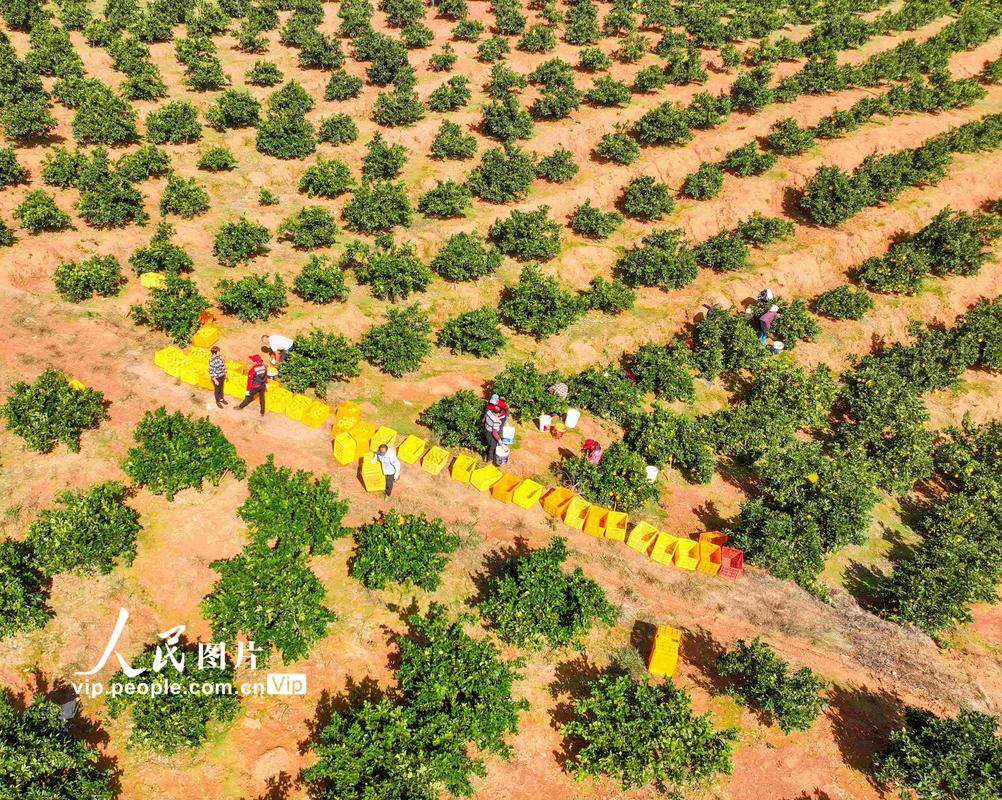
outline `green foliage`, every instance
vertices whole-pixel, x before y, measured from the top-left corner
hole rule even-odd
[[[778,121],[771,126],[767,141],[770,148],[779,155],[786,156],[794,156],[802,154],[813,146],[815,141],[815,136],[810,128],[803,128],[791,117],[787,117]]]
[[[475,280],[496,271],[501,265],[502,257],[496,249],[487,246],[483,239],[477,233],[459,233],[451,236],[442,247],[431,262],[431,269],[445,279],[452,281],[462,281]]]
[[[461,390],[436,401],[422,411],[418,418],[418,424],[425,426],[434,433],[439,442],[447,447],[465,447],[471,450],[480,451],[483,446],[483,432],[484,401],[473,392],[468,390]]]
[[[54,614],[47,604],[49,594],[46,577],[37,564],[34,552],[27,543],[6,539],[0,543],[0,608],[3,612],[0,622],[0,641],[19,632],[33,630],[43,627]],[[4,768],[0,766],[0,776]]]
[[[80,150],[71,151],[65,148],[56,146],[47,152],[40,171],[42,179],[45,184],[62,188],[67,188],[76,185],[81,170],[88,162],[86,155]]]
[[[454,354],[468,354],[480,357],[489,357],[494,355],[505,345],[505,338],[499,326],[499,315],[494,307],[484,307],[461,313],[449,319],[440,330],[437,337],[437,343],[441,346],[449,348]]]
[[[657,397],[668,402],[683,400],[690,404],[696,399],[693,378],[690,368],[692,354],[682,344],[664,345],[653,343],[646,343],[626,359],[628,367],[635,377],[637,388],[642,392],[652,392]]]
[[[873,308],[874,303],[866,291],[859,289],[854,289],[846,283],[819,294],[814,305],[816,312],[835,320],[860,320]]]
[[[655,404],[650,414],[636,414],[630,417],[626,423],[625,443],[644,458],[647,463],[663,468],[667,466],[678,469],[693,483],[707,483],[711,480],[717,461],[711,438],[703,421],[675,413],[662,406]]]
[[[690,695],[670,681],[652,685],[645,677],[641,682],[625,675],[603,675],[591,682],[587,695],[575,701],[574,716],[561,730],[562,735],[573,740],[579,745],[569,765],[570,771],[577,777],[606,775],[619,781],[624,790],[651,783],[677,790],[709,779],[719,773],[729,773],[731,769],[731,752],[737,737],[737,729],[714,730],[708,713],[698,717],[692,716]],[[678,746],[684,740],[686,747]]]
[[[556,278],[543,274],[536,264],[530,263],[523,267],[517,284],[505,286],[499,306],[499,311],[504,322],[518,332],[528,334],[539,340],[555,334],[567,327],[584,313],[585,305],[581,298],[568,291]]]
[[[197,118],[197,111],[192,104],[184,101],[171,101],[158,110],[150,113],[146,118],[147,140],[154,144],[181,144],[194,142],[201,138],[201,127]]]
[[[167,675],[153,671],[157,650],[151,645],[132,661],[133,668],[141,670],[141,674],[131,677],[120,671],[111,678],[112,682],[131,687],[120,695],[108,698],[107,707],[111,718],[118,718],[126,709],[131,712],[133,726],[128,740],[131,747],[170,756],[183,748],[200,747],[209,736],[208,723],[213,720],[223,723],[231,721],[239,709],[239,700],[235,690],[231,693],[217,692],[206,694],[190,691],[190,686],[210,682],[214,685],[233,682],[233,668],[227,664],[221,669],[199,666],[197,652],[193,646],[178,647],[184,659],[184,673],[168,660]],[[166,678],[180,683],[181,689],[178,693],[152,694],[150,687]]]
[[[430,151],[433,157],[440,159],[448,159],[463,160],[471,158],[476,151],[477,146],[476,137],[471,134],[463,134],[462,129],[458,124],[447,120],[443,120],[432,142]]]
[[[457,548],[460,541],[458,536],[449,533],[441,520],[428,521],[423,515],[399,515],[391,509],[375,521],[360,527],[355,531],[356,549],[351,568],[351,575],[369,589],[385,589],[391,582],[433,591],[441,584],[441,574],[447,563],[446,556]]]
[[[717,127],[723,123],[731,111],[731,102],[727,96],[714,96],[706,92],[701,92],[696,95],[685,110],[686,119],[690,127],[698,129],[709,129]]]
[[[225,473],[229,472],[241,480],[246,474],[246,464],[237,454],[233,445],[225,438],[220,429],[205,417],[199,419],[177,412],[169,414],[162,406],[151,412],[146,412],[134,431],[135,447],[130,448],[121,468],[136,485],[143,486],[154,494],[163,495],[171,501],[177,493],[187,488],[200,489],[206,480],[216,487]]]
[[[507,39],[502,36],[492,36],[492,37],[480,43],[477,52],[477,56],[479,60],[487,62],[498,62],[503,60],[510,52],[510,46]]]
[[[240,263],[247,263],[255,257],[267,253],[267,245],[270,239],[270,234],[265,226],[253,222],[242,216],[238,221],[224,223],[214,238],[213,247],[213,254],[221,265],[232,267]]]
[[[109,775],[98,765],[100,754],[96,748],[67,734],[59,705],[41,694],[35,696],[30,704],[19,711],[4,692],[0,697],[0,782],[11,797],[27,798],[44,797],[50,800],[77,800],[85,797],[89,800],[112,800],[114,793]]]
[[[627,512],[635,512],[646,503],[657,498],[659,493],[658,485],[647,478],[645,470],[646,464],[643,457],[629,448],[624,442],[618,441],[606,449],[599,464],[592,464],[584,456],[570,455],[558,465],[563,482],[591,502],[605,507]]]
[[[552,183],[561,183],[571,180],[580,169],[573,160],[573,156],[571,152],[563,148],[557,148],[554,152],[540,159],[535,167],[538,176]]]
[[[253,66],[245,75],[247,82],[252,85],[261,86],[273,86],[282,82],[284,76],[278,66],[271,62],[258,60]],[[333,73],[331,80],[333,81],[335,76],[339,73]],[[358,83],[362,84],[360,78]]]
[[[612,61],[599,47],[584,47],[579,52],[579,60],[578,65],[580,68],[591,72],[608,69],[611,65]]]
[[[295,349],[287,354],[280,364],[279,376],[284,386],[291,391],[302,393],[312,386],[319,397],[325,397],[330,382],[344,382],[358,376],[362,351],[344,336],[314,328],[308,334],[297,336]]]
[[[388,235],[378,235],[376,239],[375,247],[370,249],[366,245],[355,252],[355,274],[360,283],[369,285],[374,296],[393,301],[409,297],[412,293],[425,291],[433,276],[431,271],[417,256],[415,247],[410,243],[396,245]]]
[[[506,92],[483,109],[481,128],[484,134],[505,143],[510,143],[518,139],[528,139],[534,134],[534,125],[530,114],[520,104],[515,95]]]
[[[396,226],[409,226],[411,219],[411,209],[404,185],[398,182],[380,181],[374,183],[364,182],[356,189],[352,198],[343,208],[342,217],[347,227],[352,230],[367,233],[388,230]]]
[[[681,190],[684,195],[693,199],[707,199],[711,197],[715,197],[723,186],[723,171],[717,164],[703,161],[695,171],[685,177]]]
[[[713,235],[698,246],[695,250],[695,257],[698,263],[721,272],[727,272],[736,270],[747,265],[750,254],[749,248],[743,237],[734,230],[725,230]]]
[[[234,169],[237,164],[236,160],[232,153],[227,147],[220,146],[210,148],[200,155],[195,165],[200,169],[214,172],[221,171],[228,171]]]
[[[385,141],[381,133],[377,132],[366,146],[366,154],[362,159],[362,175],[364,179],[369,180],[391,179],[397,177],[406,163],[407,157],[407,151],[404,146],[397,144],[390,144]]]
[[[627,165],[636,161],[640,155],[640,149],[635,140],[624,132],[605,133],[600,140],[594,151],[597,157],[606,161],[622,165]]]
[[[589,284],[589,288],[585,293],[584,299],[589,309],[613,315],[632,309],[636,300],[636,293],[628,286],[619,279],[608,281],[600,275],[592,278]]]
[[[55,270],[53,277],[57,292],[66,300],[77,303],[96,295],[107,297],[117,296],[124,281],[120,264],[114,256],[107,256],[94,256],[82,262],[69,261],[60,263]]]
[[[688,143],[693,137],[685,110],[681,106],[669,102],[665,102],[643,115],[634,123],[631,132],[640,144],[647,145],[678,145]]]
[[[750,644],[738,639],[734,648],[721,654],[717,661],[717,670],[724,677],[734,681],[730,691],[740,700],[775,719],[785,734],[798,730],[808,730],[829,702],[817,693],[825,691],[828,685],[805,666],[789,675],[787,663],[778,657],[773,648],[756,637]]]
[[[121,174],[112,173],[88,185],[82,185],[80,195],[75,204],[81,218],[89,225],[95,227],[120,227],[132,222],[145,223],[148,218],[143,206],[143,195]]]
[[[653,230],[641,240],[641,244],[626,251],[616,263],[615,272],[626,284],[633,286],[655,286],[666,290],[680,288],[694,281],[698,274],[695,253],[679,229],[663,230]]]
[[[580,566],[568,574],[562,569],[567,557],[566,539],[554,537],[548,546],[508,560],[499,574],[490,581],[485,599],[480,602],[479,609],[506,642],[525,648],[581,646],[581,641],[597,621],[613,626],[617,616],[616,608],[607,600],[605,593],[596,581],[586,578]]]
[[[480,165],[472,170],[467,177],[466,184],[474,196],[486,201],[496,203],[504,203],[523,199],[527,196],[529,188],[536,177],[536,169],[533,157],[516,147],[509,146],[504,149],[494,148],[487,151],[482,156]]]
[[[560,373],[554,370],[542,373],[530,361],[519,364],[508,364],[502,372],[495,376],[493,384],[493,392],[506,399],[511,414],[516,419],[524,422],[537,419],[541,414],[548,413],[559,414],[565,412],[569,404],[558,396],[547,391],[549,387],[562,380]]]
[[[131,182],[137,182],[151,178],[166,176],[170,171],[170,156],[162,149],[153,145],[144,145],[133,151],[122,156],[115,164],[115,174],[125,180]]]
[[[305,207],[286,218],[277,228],[277,238],[281,241],[289,241],[295,249],[308,250],[330,247],[336,240],[338,229],[334,216],[324,207],[316,205]]]
[[[316,137],[312,124],[301,114],[291,111],[272,112],[258,123],[255,142],[259,153],[285,159],[302,159],[316,150]]]
[[[430,339],[431,327],[426,314],[415,304],[402,309],[390,308],[386,314],[386,323],[369,328],[361,337],[360,347],[364,357],[370,364],[395,377],[417,370],[432,348]]]
[[[751,216],[739,223],[734,231],[749,245],[762,246],[786,239],[793,235],[794,229],[793,223],[781,217],[767,217],[758,212],[754,212]]]
[[[708,310],[703,319],[695,323],[692,329],[693,359],[701,375],[711,381],[724,370],[753,369],[759,366],[766,357],[766,351],[760,344],[754,330],[745,318],[737,313],[714,306]]]
[[[447,72],[453,68],[458,58],[454,49],[449,42],[445,42],[440,51],[431,55],[429,59],[429,69],[436,72]]]
[[[744,146],[735,149],[727,153],[722,163],[723,168],[732,174],[744,177],[759,175],[765,172],[775,165],[777,158],[774,153],[760,150],[757,142],[753,141]]]
[[[528,703],[511,699],[511,691],[522,662],[501,660],[494,645],[485,640],[474,640],[463,631],[465,616],[455,623],[447,620],[441,608],[434,605],[426,616],[411,615],[412,637],[398,637],[401,663],[394,672],[399,687],[393,699],[368,700],[344,712],[334,711],[320,732],[316,743],[317,763],[303,771],[304,780],[314,785],[310,791],[325,800],[358,800],[370,796],[401,796],[433,800],[444,790],[455,795],[472,795],[471,775],[485,775],[484,763],[470,755],[472,742],[480,755],[491,753],[509,758],[512,749],[503,738],[517,729],[518,715]]]
[[[177,274],[192,271],[194,264],[189,255],[179,246],[172,243],[171,239],[175,232],[174,226],[162,220],[158,225],[154,234],[148,246],[137,248],[129,258],[129,264],[138,276],[148,272],[159,272]]]
[[[131,564],[136,554],[136,536],[141,529],[138,513],[125,504],[126,490],[119,482],[111,481],[94,485],[84,492],[66,491],[57,496],[56,501],[60,508],[43,510],[31,525],[26,540],[34,553],[34,561],[46,576],[66,571],[110,573],[119,557],[125,565]]]
[[[426,216],[443,219],[462,217],[471,206],[469,190],[462,184],[451,181],[443,181],[439,180],[435,186],[418,199],[418,210]]]
[[[622,424],[639,408],[641,401],[640,392],[621,370],[612,366],[608,367],[589,367],[571,376],[567,380],[569,390],[567,401],[572,407],[586,409],[599,416]]]
[[[349,168],[344,163],[337,159],[330,159],[318,155],[316,162],[305,170],[298,184],[298,191],[306,194],[310,197],[321,197],[334,198],[346,193],[355,187],[355,181]]]
[[[954,718],[942,718],[925,709],[907,707],[904,726],[891,732],[887,747],[878,755],[877,780],[891,788],[900,790],[902,796],[914,794],[921,800],[937,800],[944,797],[953,800],[978,800],[1002,793],[1002,781],[998,768],[1002,760],[1002,740],[998,733],[998,717],[962,708]]]
[[[349,292],[344,279],[344,273],[330,257],[313,254],[309,258],[293,281],[292,287],[294,292],[304,300],[319,304],[327,304],[336,300],[342,302],[347,299]]]
[[[773,303],[780,307],[780,313],[769,328],[769,335],[774,339],[782,341],[787,349],[794,349],[798,341],[812,341],[821,334],[821,326],[809,311],[803,300],[798,299],[788,302],[777,296],[773,301],[769,301],[752,306],[752,316],[756,318],[767,311]]]
[[[40,188],[27,192],[22,201],[14,208],[13,215],[25,229],[34,234],[46,231],[60,231],[71,227],[71,221],[69,215],[58,207],[53,198]]]
[[[341,525],[349,506],[331,486],[329,476],[315,477],[308,471],[275,466],[273,455],[268,455],[267,460],[253,470],[248,480],[249,496],[238,509],[239,516],[248,524],[250,534],[257,544],[263,544],[277,537],[276,547],[290,553],[304,552],[321,555],[332,552],[334,540],[344,537],[349,530]]]
[[[0,410],[6,421],[6,429],[22,437],[28,449],[43,453],[51,452],[60,441],[72,452],[80,452],[80,436],[84,430],[96,428],[105,417],[103,393],[90,388],[78,389],[70,386],[67,375],[52,369],[47,369],[32,383],[16,380]]]
[[[490,78],[485,88],[487,95],[495,99],[501,99],[507,94],[519,92],[528,85],[527,77],[513,70],[504,63],[493,65],[490,74]]]
[[[239,89],[228,89],[218,96],[215,102],[205,113],[206,120],[210,126],[217,130],[223,130],[249,127],[256,124],[260,115],[260,103],[248,91]]]
[[[322,119],[318,131],[318,140],[324,142],[336,145],[351,144],[357,140],[359,133],[357,125],[349,115],[340,113]]]
[[[670,214],[674,207],[674,199],[669,187],[649,176],[642,176],[634,179],[624,188],[621,200],[622,210],[629,216],[643,221],[659,220],[666,214]]]
[[[71,124],[74,138],[78,145],[97,144],[116,146],[128,144],[139,138],[136,123],[137,113],[128,101],[114,94],[107,86],[102,84],[93,86],[83,94],[73,116]]]
[[[22,183],[26,181],[28,177],[28,171],[17,161],[16,152],[13,147],[7,147],[5,148],[0,148],[0,189]]]
[[[163,215],[176,214],[186,219],[190,219],[207,210],[209,206],[208,192],[193,178],[186,178],[172,172],[168,177],[160,202],[160,210]]]
[[[161,330],[170,337],[175,344],[182,347],[189,344],[199,325],[200,315],[212,305],[200,292],[197,286],[192,280],[168,273],[164,286],[151,289],[149,298],[144,305],[133,305],[130,310],[130,316],[137,325],[147,325]]]
[[[599,209],[591,205],[590,197],[581,205],[576,208],[569,220],[570,227],[578,234],[596,239],[607,239],[623,222],[623,217],[617,211],[603,212]]]
[[[0,218],[0,247],[11,247],[17,240],[15,235],[8,225]]]
[[[556,36],[550,28],[542,24],[535,24],[526,29],[516,44],[516,49],[529,53],[548,53],[556,48]]]
[[[222,279],[216,284],[218,306],[224,313],[232,315],[245,322],[262,321],[279,314],[287,305],[286,288],[283,279],[276,273],[270,282],[267,275],[248,275],[238,280]]]
[[[507,219],[498,219],[490,226],[489,235],[501,252],[521,260],[532,259],[546,261],[556,257],[560,250],[560,225],[548,217],[549,206],[544,205],[532,211],[523,212],[516,209],[512,211]]]

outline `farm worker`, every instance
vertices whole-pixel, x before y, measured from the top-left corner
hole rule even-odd
[[[492,395],[491,400],[488,404],[483,420],[483,433],[487,448],[485,456],[485,464],[494,462],[497,445],[500,441],[504,421],[501,415],[502,413],[497,404],[499,399],[497,395]]]
[[[563,400],[566,400],[569,390],[567,384],[562,382],[558,382],[547,388],[547,392],[559,397]]]
[[[496,403],[496,412],[501,419],[503,427],[508,422],[509,414],[507,403],[504,398],[500,398]]]
[[[510,449],[509,445],[502,441],[497,443],[495,450],[495,465],[500,466],[505,465],[508,461],[510,453]]]
[[[603,453],[603,449],[599,442],[589,438],[584,443],[582,449],[583,454],[589,463],[598,465],[600,463]]]
[[[263,346],[269,347],[276,357],[277,363],[280,363],[294,347],[294,340],[285,336],[278,334],[271,334],[261,336],[261,342]]]
[[[255,396],[259,397],[261,415],[265,415],[265,395],[267,380],[267,370],[260,355],[252,354],[249,358],[251,366],[248,372],[245,398],[237,408],[242,409],[252,402]]]
[[[759,340],[763,347],[766,343],[768,332],[771,325],[779,315],[780,311],[778,305],[772,304],[767,312],[763,313],[759,318]]]
[[[278,377],[279,358],[275,352],[269,346],[263,346],[262,351],[267,364],[267,369],[268,379],[271,380]]]
[[[208,364],[208,372],[213,386],[215,401],[218,408],[228,404],[223,395],[225,380],[227,376],[227,372],[224,360],[220,353],[220,347],[215,345],[210,348],[211,355]]]
[[[762,303],[769,302],[773,301],[774,297],[773,293],[770,288],[765,288],[757,294],[756,303]]]
[[[399,478],[401,470],[401,465],[396,453],[395,449],[390,448],[385,444],[381,444],[378,448],[377,452],[372,457],[371,462],[379,461],[385,478],[385,496],[391,496],[393,486],[395,481]]]

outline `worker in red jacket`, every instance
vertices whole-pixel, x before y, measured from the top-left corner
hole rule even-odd
[[[256,395],[259,399],[261,416],[265,415],[265,394],[267,382],[267,368],[259,354],[252,354],[249,358],[251,365],[248,371],[245,398],[237,408],[242,409],[252,402]]]

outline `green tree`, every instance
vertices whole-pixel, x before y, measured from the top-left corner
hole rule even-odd
[[[282,359],[279,369],[279,377],[287,388],[295,392],[303,392],[312,387],[319,397],[325,397],[330,382],[345,382],[359,375],[360,348],[342,335],[313,328],[308,334],[297,336],[295,348]]]
[[[446,447],[465,447],[476,452],[483,448],[483,429],[484,401],[471,390],[461,390],[437,400],[422,411],[417,420],[418,424],[426,427],[434,433],[438,441]]]
[[[617,441],[606,449],[599,464],[591,464],[585,456],[570,455],[560,462],[559,469],[564,483],[579,492],[581,496],[593,503],[616,510],[634,512],[650,501],[657,498],[659,491],[657,483],[648,479],[645,469],[646,463],[643,457],[633,451],[623,441]]]
[[[428,520],[422,515],[400,515],[392,510],[383,513],[375,522],[360,526],[355,533],[356,549],[351,568],[351,575],[369,589],[385,589],[391,582],[433,591],[441,584],[441,574],[447,563],[447,556],[459,546],[460,538],[448,532],[442,520]]]
[[[418,370],[432,348],[430,339],[431,327],[426,314],[415,304],[401,309],[392,308],[387,311],[385,323],[370,328],[362,336],[359,345],[366,360],[375,367],[395,377]]]
[[[449,319],[438,332],[437,343],[441,346],[449,348],[454,354],[468,354],[483,358],[495,355],[505,345],[505,338],[499,326],[500,319],[497,310],[492,307],[484,307],[460,313]]]
[[[585,312],[585,305],[581,298],[564,288],[556,278],[543,274],[536,264],[527,264],[522,269],[518,282],[505,288],[499,306],[499,311],[504,322],[518,332],[530,335],[537,339],[543,339],[559,332],[571,324]]]
[[[64,373],[48,368],[33,382],[17,381],[11,386],[10,392],[0,411],[6,421],[6,428],[24,439],[25,446],[31,450],[44,453],[51,452],[60,441],[72,452],[80,452],[80,436],[84,430],[96,428],[105,417],[104,394],[90,387],[76,388],[70,384],[70,380]]]
[[[23,542],[7,539],[0,542],[0,626],[0,640],[21,632],[42,628],[54,614],[48,606],[49,592],[46,577],[35,562],[35,556],[30,546]],[[4,774],[4,765],[0,765],[0,775]]]
[[[185,346],[189,344],[199,326],[200,315],[212,305],[201,293],[194,281],[171,274],[167,274],[164,286],[151,289],[149,298],[144,305],[133,305],[130,310],[130,316],[137,325],[145,325],[162,330],[179,346]]]
[[[287,305],[286,287],[282,277],[276,273],[269,282],[268,275],[248,275],[238,280],[222,279],[216,283],[218,307],[226,314],[232,315],[245,322],[262,321],[279,314]]]

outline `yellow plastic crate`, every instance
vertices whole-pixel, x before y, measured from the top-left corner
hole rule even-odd
[[[698,548],[699,562],[696,567],[696,571],[706,574],[715,575],[719,572],[721,565],[721,545],[708,541],[699,541]]]
[[[449,452],[443,448],[435,446],[429,449],[422,459],[422,469],[429,474],[436,475],[440,473],[448,460],[449,456]]]
[[[186,356],[182,353],[178,357],[172,358],[164,365],[163,370],[169,375],[176,378],[180,377],[181,372],[188,363]]]
[[[335,411],[335,415],[336,419],[352,419],[357,420],[361,418],[361,410],[358,404],[350,400],[346,400],[339,404]]]
[[[313,400],[307,410],[302,417],[302,422],[312,428],[319,428],[325,421],[330,413],[330,407],[327,403],[317,400]]]
[[[188,349],[187,358],[191,361],[207,367],[211,354],[209,349],[202,347],[193,346]]]
[[[648,666],[648,671],[651,675],[658,676],[672,676],[677,666],[678,654],[669,652],[654,650],[652,649],[649,659]]]
[[[376,425],[364,420],[358,420],[349,431],[349,434],[355,439],[357,448],[361,452],[367,450],[372,436],[376,429]]]
[[[571,501],[575,496],[574,492],[564,487],[557,487],[551,489],[542,499],[541,504],[545,513],[553,517],[561,517],[566,510]]]
[[[163,288],[167,282],[164,274],[155,272],[148,272],[142,274],[140,277],[140,284],[145,288]]]
[[[450,474],[453,479],[462,482],[469,482],[472,474],[477,464],[477,458],[463,454],[456,457],[453,462],[450,470]]]
[[[633,526],[626,541],[628,547],[645,554],[649,553],[655,542],[658,535],[658,530],[651,524],[645,521],[640,521]]]
[[[373,461],[373,453],[366,453],[362,460],[361,471],[362,480],[366,490],[370,492],[383,491],[386,485],[386,478],[383,472],[381,463],[377,461]]]
[[[285,408],[284,413],[291,419],[302,422],[303,416],[312,404],[312,399],[303,394],[292,394]]]
[[[376,451],[380,445],[385,444],[389,447],[393,446],[397,435],[396,431],[386,426],[379,426],[370,438],[369,448]]]
[[[80,381],[76,379],[69,379],[68,382],[69,387],[79,391],[87,388],[85,384]]]
[[[657,627],[653,646],[655,650],[660,650],[668,652],[673,651],[677,652],[680,646],[681,640],[681,631],[674,627],[666,625],[658,625]]]
[[[293,399],[293,394],[285,388],[274,384],[272,384],[266,387],[265,396],[267,410],[274,413],[284,413],[289,403]]]
[[[587,534],[599,538],[603,538],[605,531],[605,523],[610,509],[596,505],[592,505],[589,509],[584,523],[583,532]]]
[[[331,427],[331,436],[337,435],[339,433],[349,433],[350,431],[358,421],[356,418],[346,417],[338,418],[335,413],[335,418]]]
[[[228,375],[233,376],[242,375],[246,375],[246,367],[244,363],[236,360],[225,360],[225,365]]]
[[[688,539],[679,539],[678,544],[675,551],[674,562],[677,567],[688,570],[694,570],[698,564],[699,559],[698,554],[698,542]]]
[[[474,469],[470,477],[470,482],[478,491],[485,492],[489,490],[502,477],[502,473],[497,467],[488,464]]]
[[[200,388],[208,390],[213,390],[213,385],[212,380],[208,373],[207,369],[202,368],[198,370],[197,385]]]
[[[563,519],[564,523],[570,527],[578,530],[582,530],[590,508],[591,504],[579,497],[574,497],[568,505],[564,513]]]
[[[192,339],[192,344],[198,347],[209,348],[218,341],[219,335],[218,328],[211,325],[202,325],[196,332]]]
[[[538,483],[529,479],[525,479],[515,490],[512,497],[512,502],[517,506],[528,509],[539,502],[545,489],[545,487]]]
[[[680,538],[664,532],[660,532],[650,553],[651,559],[659,563],[666,564],[670,564],[674,563],[674,558]]]
[[[502,502],[511,503],[514,492],[523,480],[518,476],[506,473],[502,473],[502,477],[491,487],[491,494],[493,498]]]
[[[398,459],[405,463],[412,464],[416,462],[424,452],[426,448],[425,440],[413,435],[408,435],[397,449]]]
[[[155,365],[162,369],[166,369],[167,365],[180,361],[184,359],[184,354],[181,349],[173,345],[161,349],[155,352],[154,361]]]
[[[179,372],[178,377],[184,382],[193,385],[197,385],[199,376],[202,369],[199,364],[188,359],[183,364]]]
[[[701,543],[710,543],[722,546],[726,544],[728,539],[727,534],[717,531],[704,531],[699,534],[698,541]]]
[[[333,438],[332,445],[334,458],[342,465],[347,465],[356,459],[357,453],[355,440],[351,436],[346,433],[339,433]]]
[[[224,394],[234,398],[243,398],[246,393],[246,380],[244,376],[235,376],[227,377],[224,383]]]
[[[628,521],[628,515],[624,512],[610,511],[607,516],[605,523],[605,538],[616,541],[625,541]]]

